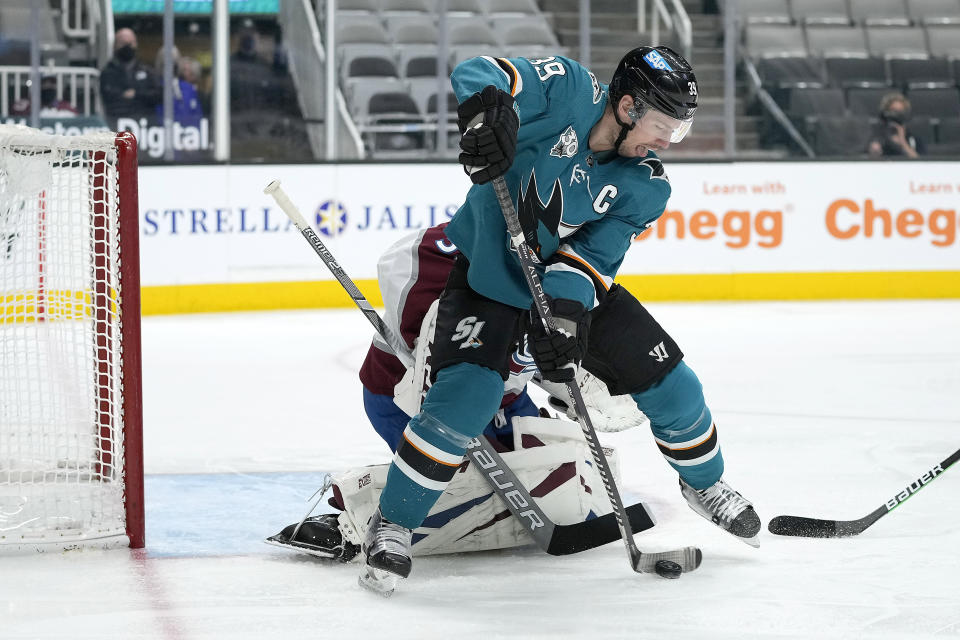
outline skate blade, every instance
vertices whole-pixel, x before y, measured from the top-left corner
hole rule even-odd
[[[746,538],[737,536],[733,536],[748,545],[754,548],[759,548],[760,546],[758,535],[756,535],[750,538]]]
[[[278,536],[270,536],[263,541],[267,544],[291,550],[306,553],[315,557],[332,560],[337,559],[337,556],[330,552],[318,548],[314,546],[295,542]]]
[[[358,579],[359,585],[375,593],[384,597],[391,597],[400,580],[400,576],[384,570],[365,565],[364,569]]]

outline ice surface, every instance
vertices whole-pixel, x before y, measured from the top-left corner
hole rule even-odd
[[[145,552],[118,550],[0,556],[0,638],[302,639],[478,637],[493,638],[960,638],[960,470],[954,469],[856,539],[832,540],[781,539],[762,531],[760,550],[752,549],[714,528],[688,509],[648,430],[603,435],[622,450],[625,495],[647,500],[660,524],[636,538],[641,549],[658,550],[695,543],[705,551],[702,568],[675,581],[630,572],[621,542],[575,556],[552,558],[530,548],[470,555],[416,559],[413,574],[388,601],[357,587],[358,566],[332,564],[265,545],[260,540],[302,517],[324,471],[388,461],[387,449],[364,421],[356,373],[372,331],[357,310],[145,318],[143,322],[147,543]],[[849,519],[862,517],[960,446],[960,301],[937,302],[658,304],[649,308],[679,342],[702,381],[719,428],[730,483],[754,502],[764,522],[778,513]]]

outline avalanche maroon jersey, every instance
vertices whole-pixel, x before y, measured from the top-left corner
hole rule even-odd
[[[424,317],[432,303],[440,296],[459,250],[443,233],[447,222],[406,236],[386,250],[378,262],[378,283],[385,303],[384,322],[404,340],[412,359],[414,342],[419,336]],[[359,376],[363,386],[374,394],[393,396],[395,387],[407,370],[382,339],[376,334],[361,367]],[[531,356],[523,349],[514,353],[510,363],[510,376],[505,382],[505,391],[501,407],[510,404],[522,390],[536,369]]]

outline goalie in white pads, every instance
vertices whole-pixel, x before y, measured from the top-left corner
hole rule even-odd
[[[416,365],[408,370],[377,335],[360,370],[365,410],[374,429],[395,452],[411,415],[416,415],[430,379],[429,346],[433,333],[438,299],[458,252],[443,233],[445,223],[407,236],[393,245],[379,260],[378,274],[385,305],[384,321],[404,340]],[[578,424],[544,416],[548,413],[535,407],[524,387],[537,374],[531,357],[519,349],[512,357],[501,408],[484,433],[548,516],[557,524],[573,524],[612,512]],[[415,555],[496,549],[528,544],[531,539],[473,466],[463,463],[421,527],[411,536]],[[375,512],[389,466],[385,464],[353,469],[330,479],[334,495],[328,502],[343,513],[309,517],[287,527],[267,542],[346,562],[356,556],[368,518]],[[604,384],[581,368],[578,379],[595,427],[602,431],[619,431],[648,422],[628,396],[611,397]],[[550,404],[561,411],[571,412],[560,398],[566,396],[565,386],[535,380],[551,394]],[[614,473],[619,476],[618,458],[614,449],[606,450]]]

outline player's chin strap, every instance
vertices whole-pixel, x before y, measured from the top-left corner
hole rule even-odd
[[[618,149],[623,142],[630,131],[635,127],[639,117],[633,106],[628,112],[631,118],[629,123],[623,122],[619,117],[618,110],[615,106],[613,112],[615,120],[620,127],[620,131],[618,136],[615,141],[612,149],[595,154],[598,164],[604,164],[619,156]]]

